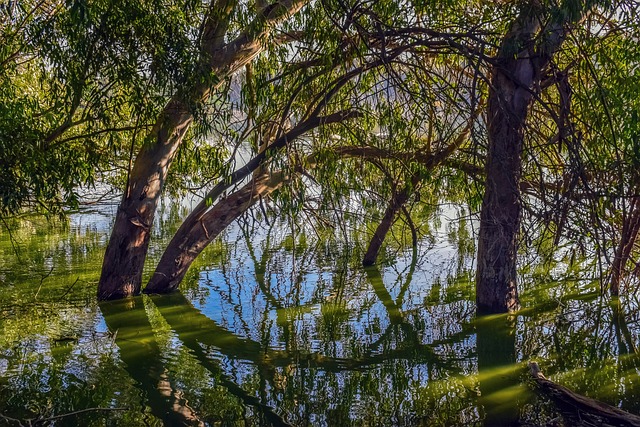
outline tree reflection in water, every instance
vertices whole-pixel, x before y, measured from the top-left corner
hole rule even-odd
[[[514,317],[476,318],[468,271],[457,253],[444,245],[433,245],[378,268],[360,269],[358,252],[349,247],[315,243],[299,234],[292,238],[286,227],[274,226],[259,239],[254,232],[235,228],[225,243],[204,254],[180,293],[93,305],[85,303],[83,287],[69,290],[69,299],[42,301],[47,295],[56,295],[55,280],[63,292],[76,280],[78,268],[61,261],[83,263],[88,270],[99,263],[100,238],[67,239],[69,258],[57,253],[59,265],[41,291],[38,306],[31,303],[40,281],[38,276],[29,276],[35,285],[3,289],[3,301],[16,300],[10,307],[4,304],[0,340],[0,413],[17,418],[62,414],[85,408],[129,408],[126,412],[90,413],[58,420],[58,425],[236,425],[542,425],[559,416],[552,402],[531,392],[526,382],[525,362],[535,358],[549,377],[575,390],[640,413],[639,366],[640,316],[634,299],[606,302],[581,284],[537,283],[522,292],[523,310]]]
[[[203,425],[195,412],[180,395],[180,391],[171,384],[168,371],[164,364],[160,350],[140,296],[132,299],[101,303],[100,309],[109,328],[115,336],[114,341],[118,348],[120,357],[128,374],[134,379],[141,392],[141,408],[148,406],[152,414],[168,425]]]

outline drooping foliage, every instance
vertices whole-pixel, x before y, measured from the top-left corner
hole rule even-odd
[[[198,25],[204,13],[201,2],[191,1],[172,2],[158,1],[147,2],[91,1],[70,2],[10,2],[2,5],[2,48],[0,60],[0,91],[2,110],[0,126],[2,150],[2,209],[4,213],[15,213],[25,206],[55,210],[76,205],[78,201],[77,188],[92,186],[101,172],[101,178],[121,185],[129,167],[132,152],[142,144],[146,131],[173,92],[194,84],[194,71],[198,65],[194,59],[194,41],[198,36]]]
[[[530,252],[549,268],[556,268],[568,275],[579,266],[594,273],[587,280],[596,280],[616,293],[625,273],[615,264],[628,264],[626,274],[634,270],[632,261],[637,231],[637,213],[635,209],[637,192],[637,124],[638,76],[637,65],[640,61],[637,48],[638,30],[636,25],[637,5],[621,3],[616,8],[591,14],[586,24],[572,28],[564,44],[548,71],[540,101],[533,107],[526,135],[526,182],[536,184],[526,190],[531,199],[525,199],[525,223],[523,244],[535,249]]]
[[[337,228],[347,240],[357,234],[339,226],[354,218],[372,239],[357,243],[363,248],[379,238],[374,262],[387,233],[397,232],[400,247],[429,232],[426,219],[440,214],[442,201],[458,203],[475,215],[481,208],[489,139],[487,107],[497,55],[520,52],[519,39],[499,50],[518,14],[538,13],[539,38],[532,39],[539,54],[547,55],[547,37],[555,26],[561,25],[566,39],[542,69],[524,125],[522,177],[522,222],[518,236],[518,254],[528,254],[527,264],[542,262],[571,269],[578,260],[596,260],[597,277],[617,282],[635,269],[635,240],[640,224],[637,194],[638,122],[638,6],[633,2],[458,2],[408,1],[291,3],[168,1],[77,1],[61,2],[10,2],[2,6],[0,65],[0,186],[3,214],[14,213],[26,206],[55,210],[78,204],[78,188],[104,181],[126,188],[125,197],[131,193],[130,173],[137,158],[157,142],[168,107],[177,101],[186,112],[187,129],[170,156],[160,190],[195,191],[206,195],[203,210],[212,210],[259,172],[281,174],[284,182],[253,203],[270,204],[259,212],[291,213],[317,227]],[[257,36],[249,57],[218,67],[210,59],[226,58]],[[131,217],[126,222],[146,226],[153,214],[143,219]],[[277,16],[278,6],[296,11],[300,12]],[[236,174],[250,158],[254,169]]]

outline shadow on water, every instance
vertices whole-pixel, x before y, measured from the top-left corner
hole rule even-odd
[[[387,349],[378,359],[384,360],[385,357],[396,358],[404,358],[408,360],[423,361],[430,367],[436,365],[441,369],[445,369],[451,373],[456,373],[460,370],[453,362],[435,352],[434,347],[442,343],[434,342],[425,345],[421,339],[420,334],[415,325],[410,322],[407,315],[402,308],[404,296],[411,282],[411,278],[415,267],[415,259],[410,265],[406,279],[401,285],[397,297],[393,298],[386,287],[380,270],[374,266],[366,268],[366,277],[375,294],[384,307],[389,320],[389,325],[379,338],[370,345],[366,352],[368,354],[374,354],[381,348]]]
[[[152,414],[168,425],[204,425],[195,410],[188,406],[179,389],[172,385],[169,379],[169,373],[143,303],[142,296],[127,300],[102,303],[100,307],[107,325],[115,337],[115,342],[127,372],[140,388],[142,407],[148,406]],[[205,350],[206,346],[213,346],[231,357],[250,360],[257,364],[261,362],[260,344],[242,339],[220,327],[194,308],[182,294],[176,293],[168,296],[154,296],[153,300],[163,316],[177,335],[180,340],[191,352],[200,365],[212,374],[222,386],[246,405],[256,408],[264,418],[261,423],[278,427],[290,425],[270,407],[261,403],[257,398],[249,394],[224,374],[217,360],[209,356]]]
[[[18,275],[19,262],[10,262],[0,293],[0,414],[22,420],[58,416],[58,425],[273,425],[319,426],[546,425],[558,419],[557,404],[527,388],[525,362],[536,359],[547,377],[575,391],[636,413],[640,412],[640,304],[630,298],[608,301],[584,286],[570,287],[564,282],[535,283],[523,293],[524,309],[514,318],[499,316],[474,318],[473,286],[467,273],[438,271],[446,254],[437,252],[417,261],[408,254],[391,265],[361,269],[357,257],[338,246],[326,247],[295,243],[287,232],[275,228],[262,239],[236,233],[195,270],[183,292],[94,305],[94,289],[81,283],[94,283],[101,258],[101,240],[94,231],[63,239],[56,235],[45,246],[35,234],[34,251],[47,247],[52,256],[38,257]],[[40,279],[50,261],[56,268],[48,279]],[[61,415],[92,408],[102,409],[60,419]],[[75,288],[80,265],[88,269]],[[563,425],[575,425],[569,413]]]
[[[455,366],[439,356],[428,346],[418,342],[417,333],[409,323],[400,321],[388,327],[402,333],[395,338],[406,342],[398,342],[380,352],[373,350],[381,344],[375,343],[359,357],[349,358],[335,358],[303,350],[281,350],[268,348],[253,340],[239,337],[222,327],[195,308],[181,292],[169,295],[152,297],[154,304],[180,340],[192,353],[201,365],[218,377],[221,385],[227,388],[246,405],[256,408],[264,418],[263,423],[276,426],[289,425],[288,421],[273,408],[247,392],[233,381],[221,368],[219,358],[223,357],[233,360],[249,363],[256,368],[261,378],[262,387],[272,391],[276,388],[277,368],[297,369],[300,382],[311,381],[315,383],[314,387],[322,387],[323,378],[332,383],[332,378],[351,377],[360,378],[367,393],[375,394],[382,385],[373,368],[383,366],[391,362],[416,363],[425,362],[431,366],[455,371]],[[411,387],[411,377],[404,378],[398,377],[393,385],[393,395],[402,399]],[[299,395],[295,398],[300,405],[314,406],[308,396]],[[357,402],[348,402],[333,401],[334,405],[357,405]],[[331,404],[332,396],[324,395],[321,400]],[[382,335],[390,338],[393,334],[386,332]],[[386,395],[385,399],[392,399],[392,395]],[[342,384],[346,389],[352,386]],[[403,425],[415,425],[407,422]],[[394,375],[399,374],[394,368]]]

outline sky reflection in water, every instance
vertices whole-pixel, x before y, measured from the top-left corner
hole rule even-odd
[[[214,245],[188,275],[181,294],[140,298],[97,305],[94,298],[101,257],[109,227],[109,213],[97,210],[72,217],[69,227],[46,226],[38,219],[21,219],[13,236],[22,250],[18,260],[7,232],[0,234],[0,415],[0,424],[17,425],[12,419],[40,418],[58,425],[270,425],[539,425],[559,416],[550,401],[533,393],[527,383],[526,362],[535,358],[550,377],[577,391],[639,413],[640,399],[638,346],[640,326],[636,300],[628,299],[613,303],[597,297],[589,286],[555,282],[539,283],[523,292],[524,309],[518,316],[475,319],[469,255],[461,256],[443,232],[434,243],[423,242],[417,260],[408,251],[392,265],[362,270],[356,250],[340,245],[313,245],[305,239],[294,244],[286,226],[249,232],[236,225],[226,234],[225,243]],[[180,209],[169,206],[160,214],[150,267],[156,260]],[[71,416],[52,418],[88,408],[101,408]]]

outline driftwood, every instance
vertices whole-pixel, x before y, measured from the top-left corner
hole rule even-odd
[[[561,410],[576,413],[579,420],[575,420],[580,424],[585,425],[610,426],[629,426],[640,427],[640,416],[635,415],[618,408],[596,400],[576,393],[561,385],[555,383],[545,378],[536,362],[530,362],[529,367],[534,380],[541,390],[556,402]]]

